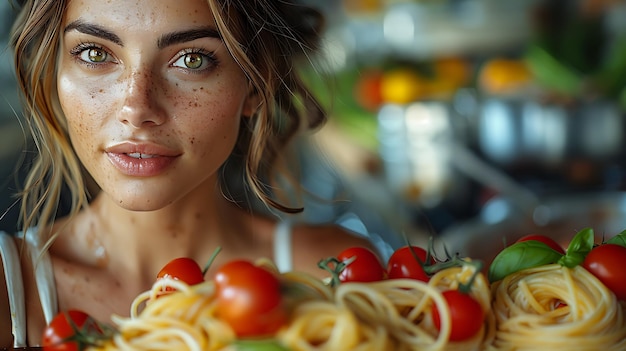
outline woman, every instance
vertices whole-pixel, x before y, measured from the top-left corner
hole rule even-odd
[[[284,214],[301,212],[292,175],[275,171],[286,169],[286,148],[297,133],[317,127],[324,121],[324,114],[296,74],[295,60],[304,59],[317,44],[320,21],[318,13],[291,1],[259,0],[219,0],[57,1],[27,0],[16,22],[14,41],[18,82],[25,95],[25,107],[39,153],[31,169],[22,198],[25,237],[33,260],[23,258],[21,264],[25,297],[28,345],[37,345],[46,322],[56,310],[82,309],[101,321],[109,321],[111,314],[127,315],[131,301],[152,284],[159,269],[174,257],[189,257],[205,263],[218,246],[222,249],[211,269],[235,258],[276,257],[274,245],[298,252],[291,263],[288,259],[282,268],[322,273],[315,265],[320,258],[334,255],[347,246],[370,245],[365,239],[336,226],[285,226],[275,218],[252,213],[250,204],[258,203]],[[4,287],[0,288],[0,325],[11,324],[8,297],[17,298],[15,266],[8,257],[12,240],[1,234],[9,290],[7,298]],[[246,193],[233,193],[223,184],[230,165],[242,164]],[[71,195],[69,215],[57,219],[60,196],[65,186]],[[23,330],[14,319],[15,345],[24,344]],[[0,347],[9,345],[11,336],[5,327],[0,332]],[[91,182],[90,195],[83,191]],[[238,199],[253,199],[241,204]]]

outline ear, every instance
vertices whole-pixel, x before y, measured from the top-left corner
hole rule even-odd
[[[243,105],[242,112],[243,117],[252,117],[256,112],[259,108],[261,101],[260,97],[255,88],[250,85],[249,88],[249,92]]]

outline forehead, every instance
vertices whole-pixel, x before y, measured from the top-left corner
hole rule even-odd
[[[120,28],[129,33],[134,32],[154,32],[165,31],[182,26],[214,26],[215,20],[206,0],[110,0],[106,1],[98,0],[69,0],[64,19],[64,25],[79,19],[88,22],[94,22],[112,28]]]

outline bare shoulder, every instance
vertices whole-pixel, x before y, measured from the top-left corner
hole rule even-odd
[[[0,325],[3,326],[0,330],[0,349],[4,348],[11,349],[13,343],[12,328],[8,328],[4,326],[10,326],[11,326],[11,313],[9,305],[8,292],[6,280],[4,272],[4,266],[3,261],[4,260],[0,259]]]
[[[337,225],[302,225],[294,228],[292,236],[293,240],[294,263],[295,269],[305,271],[311,271],[322,270],[317,268],[317,263],[322,259],[333,256],[337,256],[340,252],[347,248],[357,246],[364,246],[376,251],[372,244],[366,239],[348,231]]]

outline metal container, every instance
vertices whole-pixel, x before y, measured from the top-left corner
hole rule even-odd
[[[420,101],[404,105],[388,104],[382,107],[378,114],[378,129],[379,151],[385,173],[385,180],[392,193],[417,205],[427,207],[435,207],[446,199],[465,195],[467,185],[463,176],[453,166],[451,161],[454,157],[454,147],[460,142],[459,122],[461,122],[453,112],[449,103],[441,101]]]
[[[480,102],[473,131],[480,151],[489,160],[506,167],[522,163],[545,167],[561,166],[573,159],[586,159],[598,163],[614,160],[623,155],[626,144],[624,113],[616,103],[604,100],[580,101],[569,104],[547,103],[526,99],[487,98]]]

